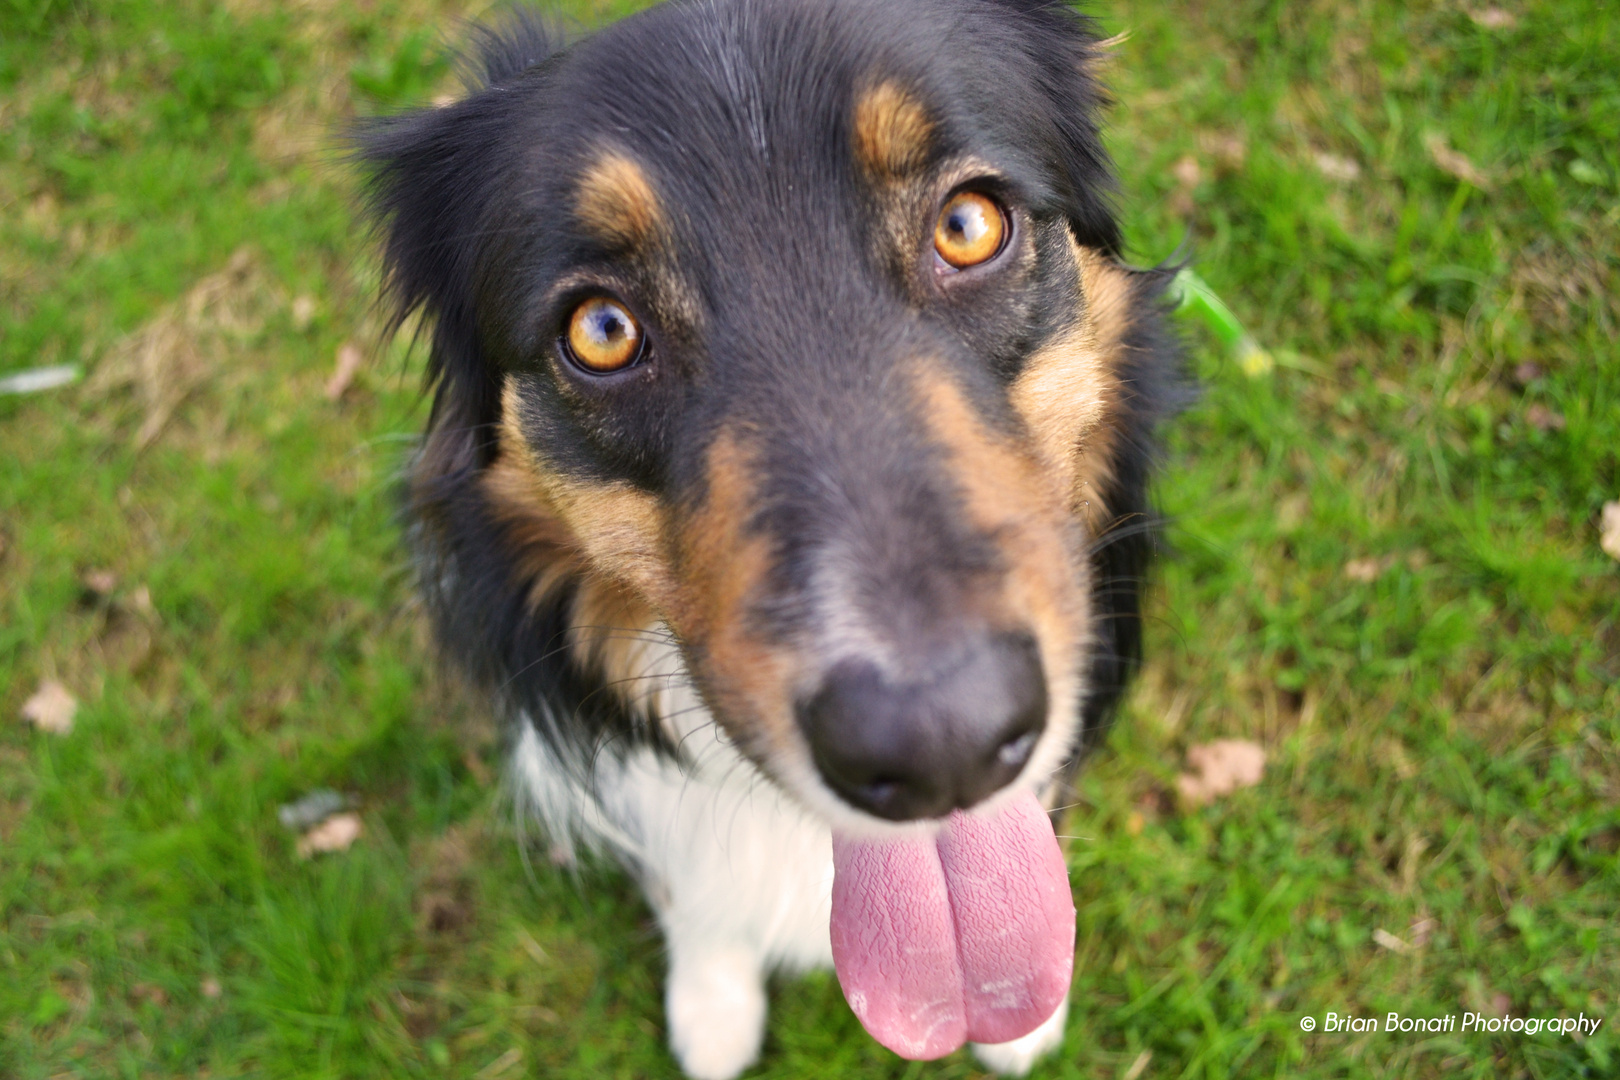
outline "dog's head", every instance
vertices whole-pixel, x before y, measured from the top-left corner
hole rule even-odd
[[[1140,370],[1154,358],[1156,276],[1121,268],[1107,158],[1095,127],[1097,46],[1085,20],[1043,0],[676,1],[560,49],[531,17],[487,34],[469,96],[448,106],[375,122],[363,136],[397,307],[431,313],[436,410],[412,483],[423,532],[464,595],[456,637],[501,624],[502,681],[533,670],[590,684],[568,707],[634,713],[637,646],[623,631],[667,625],[708,708],[739,749],[799,799],[845,827],[936,816],[1045,779],[1071,754],[1085,703],[1104,704],[1134,652],[1138,551],[1098,545],[1120,518],[1141,514],[1146,434],[1158,405]],[[554,667],[560,632],[569,671]]]

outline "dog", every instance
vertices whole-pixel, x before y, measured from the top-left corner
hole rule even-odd
[[[1088,19],[1048,0],[672,0],[569,43],[528,9],[474,31],[465,95],[447,105],[367,120],[356,134],[396,323],[425,314],[432,413],[407,475],[407,527],[438,641],[505,718],[513,788],[556,845],[608,852],[638,880],[668,942],[667,1025],[672,1052],[689,1077],[725,1080],[757,1060],[765,1025],[767,973],[833,965],[852,1008],[872,1035],[907,1058],[936,1058],[970,1041],[987,1067],[1019,1075],[1062,1041],[1075,919],[1064,860],[1046,813],[1107,721],[1139,659],[1142,584],[1158,540],[1148,492],[1157,428],[1183,398],[1182,365],[1163,297],[1174,268],[1134,269],[1123,261],[1112,168],[1098,130],[1105,45]]]

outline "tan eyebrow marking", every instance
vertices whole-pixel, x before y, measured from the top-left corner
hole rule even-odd
[[[663,207],[646,173],[639,164],[617,150],[605,150],[582,175],[577,190],[575,210],[580,221],[604,242],[623,247],[636,247],[648,242],[663,225]]]
[[[894,179],[913,172],[923,164],[932,145],[934,125],[923,105],[908,91],[893,81],[882,81],[863,92],[856,102],[854,114],[854,139],[856,156],[870,173],[881,179]]]

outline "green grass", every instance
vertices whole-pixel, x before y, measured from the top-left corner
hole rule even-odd
[[[1037,1076],[1082,1077],[1149,1077],[1608,1076],[1620,1063],[1620,572],[1598,548],[1597,513],[1620,484],[1620,17],[1602,0],[1520,4],[1514,25],[1487,29],[1454,4],[1360,0],[1206,5],[1142,1],[1103,8],[1106,29],[1132,31],[1117,53],[1114,133],[1133,254],[1156,261],[1188,242],[1202,273],[1282,362],[1271,376],[1249,379],[1195,334],[1203,400],[1174,427],[1161,490],[1177,550],[1153,592],[1150,666],[1065,824],[1079,915],[1078,975],[1067,1045]],[[424,100],[448,85],[436,35],[465,12],[425,0],[309,5],[0,0],[0,369],[82,361],[89,380],[0,406],[0,1076],[663,1076],[660,940],[631,884],[600,869],[576,880],[520,845],[497,787],[495,737],[486,717],[433,674],[393,515],[393,477],[424,412],[404,350],[386,351],[337,405],[321,393],[341,343],[374,341],[375,259],[352,215],[354,184],[326,134],[349,113]],[[826,975],[779,986],[761,1076],[969,1076],[970,1058],[908,1066],[869,1042]],[[1594,1038],[1302,1033],[1301,1016],[1493,1012],[1603,1016]],[[1179,808],[1170,794],[1188,745],[1226,736],[1259,739],[1271,755],[1264,783],[1200,811]],[[319,785],[356,794],[367,832],[347,853],[301,862],[274,808]],[[62,679],[82,702],[73,733],[50,737],[14,719],[45,678]],[[1412,940],[1417,920],[1433,919],[1427,945],[1403,954],[1377,945],[1375,930]],[[574,3],[587,24],[636,5]],[[107,598],[81,584],[97,568],[119,579]]]

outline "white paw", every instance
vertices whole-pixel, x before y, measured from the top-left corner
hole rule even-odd
[[[978,1060],[987,1068],[1002,1075],[1025,1076],[1037,1060],[1058,1047],[1062,1043],[1068,1010],[1068,1002],[1066,997],[1051,1017],[1029,1034],[1008,1042],[996,1044],[973,1044],[973,1051]]]
[[[673,957],[666,990],[666,1010],[671,1049],[686,1075],[696,1080],[731,1080],[757,1059],[763,1037],[767,1002],[759,957],[746,950],[719,950]]]

